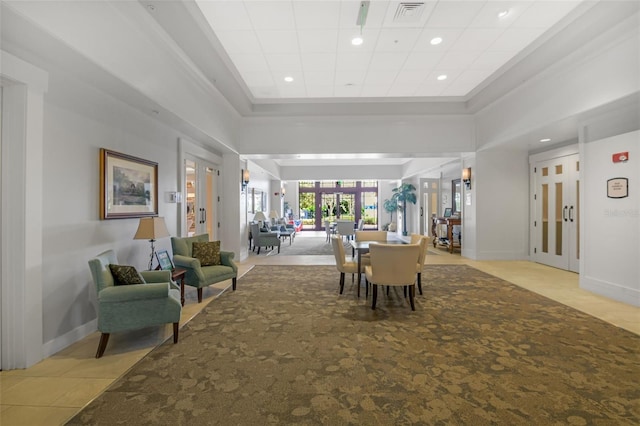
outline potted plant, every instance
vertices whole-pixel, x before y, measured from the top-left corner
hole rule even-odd
[[[394,225],[393,220],[393,213],[400,208],[399,207],[397,203],[398,202],[391,200],[393,199],[386,199],[383,203],[383,207],[386,212],[390,213],[390,222],[382,228],[384,229],[382,230],[394,231],[395,227],[394,226],[392,230],[392,225]]]
[[[397,187],[392,190],[393,194],[391,200],[397,203],[399,210],[401,207],[403,214],[403,234],[404,236],[408,235],[407,229],[406,218],[406,206],[408,202],[416,204],[417,198],[415,193],[416,189],[415,186],[409,183],[404,183]]]

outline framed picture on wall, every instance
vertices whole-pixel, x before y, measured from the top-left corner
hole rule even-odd
[[[157,163],[138,158],[125,154],[101,148],[100,153],[100,219],[134,218],[158,215],[158,167]]]

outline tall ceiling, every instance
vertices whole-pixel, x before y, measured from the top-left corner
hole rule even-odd
[[[197,5],[235,68],[236,76],[255,102],[283,99],[321,98],[386,98],[465,97],[572,11],[583,0],[518,0],[506,1],[484,0],[363,1],[353,0],[225,0],[196,0]],[[353,37],[361,37],[362,45],[352,45]]]

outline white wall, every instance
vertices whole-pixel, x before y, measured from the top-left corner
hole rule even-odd
[[[582,184],[582,222],[581,233],[582,237],[580,271],[580,286],[584,289],[640,307],[640,131],[632,132],[581,144],[581,167],[585,172]],[[629,197],[616,199],[607,197],[607,179],[624,177],[629,179]],[[622,163],[613,163],[611,154],[629,151],[629,161]]]
[[[466,218],[463,238],[466,238],[466,234],[475,232],[475,253],[465,250],[465,256],[478,260],[502,259],[507,260],[528,259],[529,198],[528,153],[523,150],[511,150],[502,149],[476,152],[475,165],[472,169],[472,203],[475,207],[475,229],[467,229],[468,222]]]
[[[94,288],[87,262],[91,257],[107,249],[114,249],[121,263],[130,264],[139,269],[146,269],[150,247],[149,241],[133,240],[139,219],[99,220],[99,148],[105,148],[153,161],[158,163],[159,216],[164,216],[169,232],[177,236],[178,204],[165,202],[164,191],[178,191],[177,140],[181,135],[151,118],[91,88],[66,80],[58,74],[52,74],[44,111],[44,150],[43,215],[43,267],[46,278],[43,284],[43,313],[45,354],[54,352],[95,329],[96,308]],[[156,243],[156,248],[171,250],[170,239],[165,237]]]

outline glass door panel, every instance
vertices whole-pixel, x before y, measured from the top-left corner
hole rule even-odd
[[[322,211],[321,224],[328,220],[333,223],[336,219],[338,214],[337,199],[337,195],[333,193],[324,193],[324,191],[321,195],[321,201]]]
[[[214,226],[215,221],[214,212],[215,212],[214,205],[214,193],[215,189],[214,184],[214,170],[210,167],[203,167],[204,172],[205,190],[203,195],[204,202],[203,211],[204,215],[202,224],[205,232],[212,238],[214,238],[216,230]]]
[[[186,195],[186,233],[188,237],[194,236],[196,232],[196,196],[197,192],[196,167],[196,162],[189,160],[185,160],[185,167],[186,183],[184,192]]]
[[[362,192],[362,208],[361,217],[364,222],[364,227],[363,229],[367,230],[373,229],[377,229],[378,225],[378,213],[377,192]]]
[[[315,222],[316,200],[315,193],[311,192],[301,192],[299,195],[299,217],[303,225],[303,229],[315,229]]]
[[[341,193],[343,194],[338,194],[337,201],[338,199],[339,208],[338,212],[339,216],[338,217],[343,220],[350,220],[355,222],[355,194]]]
[[[185,202],[186,206],[184,227],[185,226],[187,236],[193,236],[198,234],[207,233],[212,240],[217,237],[216,216],[216,171],[213,166],[197,159],[187,159],[185,162],[185,185],[184,192],[186,196]]]

